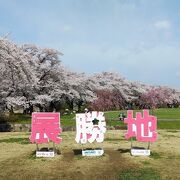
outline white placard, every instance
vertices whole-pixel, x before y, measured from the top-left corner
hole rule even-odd
[[[102,156],[104,154],[104,150],[102,149],[98,149],[100,150],[82,150],[82,156]]]
[[[149,156],[150,154],[150,150],[146,149],[131,149],[131,155],[134,156]]]
[[[36,151],[36,157],[54,157],[55,155],[54,151]]]

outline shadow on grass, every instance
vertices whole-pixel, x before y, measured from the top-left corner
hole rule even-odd
[[[125,141],[125,139],[121,139],[119,138],[120,139],[111,138],[107,138],[103,141]]]
[[[74,155],[82,155],[82,149],[73,149]]]
[[[32,151],[28,158],[32,160],[35,160],[36,158],[36,150],[35,150],[33,151]]]
[[[123,154],[126,153],[130,153],[130,149],[126,149],[120,148],[122,149],[118,149],[119,152]]]
[[[139,150],[137,149],[143,150],[147,149],[145,147],[133,146],[132,149],[136,149]]]
[[[123,154],[124,153],[131,153],[131,149],[127,149],[122,148],[118,149],[119,152]],[[143,147],[139,147],[136,146],[132,147],[132,149],[146,149]]]
[[[166,130],[168,131],[166,132],[175,133],[180,132],[176,130]]]

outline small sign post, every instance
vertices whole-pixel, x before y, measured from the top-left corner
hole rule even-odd
[[[75,140],[77,143],[81,143],[82,145],[88,143],[92,143],[96,140],[97,143],[102,143],[104,140],[104,134],[106,131],[106,124],[104,114],[103,112],[91,111],[93,112],[80,113],[82,114],[76,114],[76,136]],[[82,156],[102,156],[104,153],[104,149],[102,148],[86,149],[82,148]]]
[[[148,149],[131,149],[131,155],[134,156],[149,156],[150,154],[150,150]]]
[[[32,118],[31,133],[30,140],[32,143],[36,143],[36,157],[54,157],[56,152],[55,151],[55,145],[54,143],[58,144],[61,143],[62,139],[63,138],[58,137],[59,135],[62,131],[60,127],[60,113],[46,113],[42,112],[44,113],[32,113]],[[49,142],[52,141],[53,143],[53,148],[44,148],[40,149],[38,145],[39,144],[47,143]]]
[[[143,117],[142,114],[140,112],[136,113],[136,118],[133,118],[133,111],[131,110],[130,109],[127,113],[127,118],[124,119],[124,121],[127,125],[127,133],[125,134],[125,138],[127,139],[131,138],[131,155],[136,156],[149,156],[150,154],[150,142],[155,142],[157,139],[157,131],[156,133],[157,125],[157,119],[155,116],[149,115],[149,110],[143,110]],[[136,137],[137,141],[142,142],[148,142],[148,148],[138,148],[133,147],[132,141],[132,137]]]
[[[92,150],[88,149],[90,150],[86,149],[88,150],[83,150],[82,152],[82,156],[102,156],[104,154],[104,150],[102,149],[94,149]]]

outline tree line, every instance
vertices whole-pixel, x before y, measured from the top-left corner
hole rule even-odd
[[[42,48],[35,45],[23,44],[25,45],[18,45],[6,38],[0,38],[0,84],[1,82],[0,91],[0,112],[8,111],[12,114],[15,109],[21,108],[25,114],[33,112],[35,107],[39,111],[60,111],[66,109],[81,111],[86,107],[92,110],[111,110],[135,108],[145,108],[168,107],[179,107],[180,103],[180,91],[178,90],[167,87],[146,85],[138,82],[132,82],[127,80],[117,73],[108,72],[104,72],[90,76],[88,76],[84,73],[79,73],[71,71],[63,65],[60,59],[63,54],[55,49],[47,48]]]

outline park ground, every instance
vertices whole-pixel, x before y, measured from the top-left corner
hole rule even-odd
[[[158,109],[150,110],[150,114],[157,116],[158,122],[158,128],[161,129],[180,129],[180,108],[160,108],[162,109]],[[126,129],[126,124],[124,124],[121,120],[120,122],[118,117],[120,113],[122,113],[126,114],[128,112],[125,110],[121,110],[119,111],[109,111],[105,112],[105,114],[106,122],[107,126],[120,126],[121,129]],[[70,126],[72,127],[76,127],[75,114],[71,113],[64,115],[62,112],[61,114],[61,126],[64,127]],[[31,124],[31,117],[30,115],[14,114],[11,118],[12,122],[10,123]],[[140,110],[134,110],[134,117],[136,112],[143,112]]]
[[[3,180],[16,179],[14,180],[35,179],[41,180],[50,179],[75,179],[79,180],[88,179],[105,179],[112,180],[110,179],[142,180],[157,180],[155,179],[175,180],[180,179],[180,130],[170,129],[162,129],[158,131],[158,141],[151,144],[151,157],[134,157],[130,155],[130,141],[125,140],[124,136],[125,130],[109,130],[105,135],[105,141],[101,144],[88,144],[83,147],[75,142],[75,132],[63,132],[61,135],[63,141],[60,145],[56,146],[60,153],[54,158],[36,158],[34,153],[36,148],[35,144],[30,144],[29,139],[30,133],[20,132],[12,132],[0,133],[0,179]],[[95,148],[98,147],[103,147],[105,151],[104,155],[100,157],[82,157],[80,153],[82,148]],[[141,143],[134,141],[132,146],[147,147],[147,143]],[[47,146],[52,147],[51,143]]]

